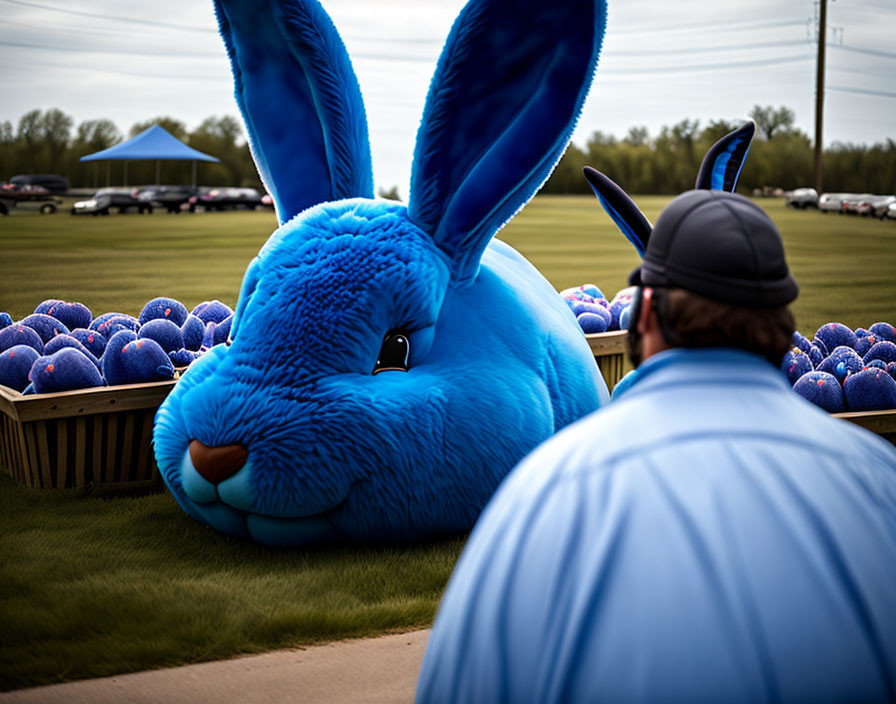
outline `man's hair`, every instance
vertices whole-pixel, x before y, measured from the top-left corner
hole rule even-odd
[[[660,328],[668,344],[673,346],[690,348],[731,347],[742,349],[764,357],[775,366],[779,366],[784,355],[792,345],[792,336],[796,327],[794,318],[788,306],[761,308],[744,307],[719,302],[680,288],[654,289],[653,300]]]

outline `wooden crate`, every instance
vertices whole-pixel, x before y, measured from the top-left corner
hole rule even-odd
[[[584,335],[590,346],[596,362],[606,382],[608,389],[611,393],[616,384],[632,367],[625,350],[627,331],[615,331],[606,333],[588,334]]]
[[[149,490],[162,486],[151,443],[154,418],[157,410],[174,385],[174,381],[88,389],[46,394],[24,396],[14,390],[0,386],[0,463],[17,481],[34,488],[71,488],[113,492]]]
[[[24,396],[13,390],[0,385],[0,463],[18,482],[34,488],[78,488],[100,493],[115,493],[160,489],[162,484],[151,445],[154,416],[176,381],[150,383]],[[596,362],[610,391],[631,367],[625,352],[625,331],[586,335]],[[896,445],[896,410],[862,413],[844,413],[837,416],[866,428]]]

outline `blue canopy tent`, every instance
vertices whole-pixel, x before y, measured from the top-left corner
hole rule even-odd
[[[124,181],[127,186],[127,160],[156,160],[156,181],[159,182],[160,160],[192,160],[192,185],[196,186],[196,161],[219,162],[218,158],[203,153],[184,144],[160,126],[154,125],[127,141],[117,145],[80,158],[80,162],[107,160],[124,160]]]

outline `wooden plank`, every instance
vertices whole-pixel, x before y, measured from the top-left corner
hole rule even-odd
[[[103,431],[105,424],[105,416],[101,415],[90,416],[90,421],[93,425],[92,444],[92,461],[91,470],[89,475],[88,484],[99,481],[103,474]]]
[[[84,417],[79,417],[75,419],[75,445],[74,468],[74,488],[82,488],[86,487],[86,480],[85,469],[87,458],[87,419]]]
[[[136,411],[131,411],[124,414],[123,446],[122,451],[122,456],[120,462],[121,468],[120,477],[122,482],[127,482],[134,479],[133,473],[135,469],[136,459],[133,455],[135,429],[135,421]]]
[[[138,410],[148,408],[158,408],[176,384],[175,380],[142,384],[126,385],[22,396],[12,401],[18,418],[23,421],[39,420],[118,411]]]
[[[66,487],[66,480],[68,465],[68,442],[67,421],[64,419],[58,419],[53,423],[48,423],[48,432],[51,432],[54,424],[56,427],[56,451],[55,456],[50,458],[51,466],[55,458],[56,471],[55,488],[61,489]]]
[[[116,481],[117,455],[118,413],[104,414],[105,429],[106,437],[105,468],[102,477],[102,483],[111,483]]]
[[[152,458],[153,454],[152,445],[152,436],[155,414],[155,410],[147,410],[142,413],[142,430],[136,454],[137,456],[137,472],[136,479],[141,480],[150,480],[152,477]]]
[[[19,399],[23,396],[16,390],[0,385],[0,412],[16,420],[18,419],[18,414],[15,403]]]
[[[27,424],[26,428],[30,429],[33,449],[31,453],[33,465],[39,474],[40,478],[40,486],[43,488],[53,488],[53,477],[51,471],[46,422],[40,421],[36,422]]]
[[[891,410],[862,412],[853,412],[834,414],[835,416],[856,424],[880,435],[885,435],[896,434],[896,409]]]
[[[18,422],[16,423],[18,440],[23,471],[26,476],[25,485],[36,488],[40,486],[37,473],[36,462],[33,458],[33,448],[29,449],[28,443],[26,439],[25,424]]]
[[[591,334],[586,334],[585,337],[591,349],[592,353],[595,357],[621,353],[625,353],[625,340],[627,336],[627,331],[612,331],[614,332]]]

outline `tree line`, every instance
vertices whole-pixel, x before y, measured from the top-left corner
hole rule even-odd
[[[79,162],[80,157],[111,147],[123,141],[124,137],[116,125],[109,119],[86,120],[75,126],[73,118],[56,107],[45,111],[33,110],[22,116],[15,127],[10,121],[0,122],[0,180],[7,181],[16,174],[41,173],[59,174],[67,178],[72,187],[96,188],[108,185],[121,185],[124,181],[124,162]],[[237,119],[229,116],[206,118],[196,129],[189,131],[183,121],[164,116],[136,123],[129,130],[128,139],[154,125],[159,125],[191,147],[220,159],[220,163],[197,162],[198,182],[203,185],[261,187],[260,181]],[[127,183],[141,185],[158,183],[167,184],[190,184],[192,162],[160,161],[157,168],[156,161],[128,161],[127,166]]]
[[[675,194],[692,187],[703,156],[713,143],[740,124],[719,119],[702,126],[698,120],[685,119],[675,125],[663,127],[652,137],[646,127],[632,127],[623,139],[596,130],[584,146],[571,144],[541,192],[550,193],[589,193],[589,188],[581,173],[586,164],[606,173],[626,191],[634,194]],[[9,121],[0,122],[0,181],[21,173],[54,173],[64,175],[73,187],[98,187],[123,183],[123,162],[79,162],[80,157],[119,144],[125,137],[109,119],[86,120],[75,126],[73,118],[57,108],[28,111],[15,126]],[[748,193],[761,188],[793,188],[814,185],[814,151],[809,136],[794,126],[795,114],[788,107],[757,106],[750,112],[757,125],[757,135],[740,178],[739,190]],[[198,163],[198,180],[202,185],[261,186],[238,120],[231,116],[209,117],[191,132],[181,120],[165,116],[134,124],[127,135],[131,138],[156,123],[190,146],[220,159],[220,163]],[[833,143],[824,152],[824,186],[826,191],[889,193],[896,191],[896,142],[888,138],[884,144],[864,145]],[[192,166],[189,162],[161,161],[158,181],[167,184],[189,184]],[[144,185],[156,182],[156,162],[128,161],[127,183]],[[396,187],[379,194],[397,197]]]
[[[704,154],[721,137],[740,126],[737,122],[716,119],[701,127],[699,121],[686,119],[674,125],[664,127],[652,138],[646,127],[632,127],[622,140],[596,130],[583,148],[572,143],[541,192],[548,193],[591,193],[582,175],[582,166],[589,165],[605,173],[629,193],[650,194],[676,194],[693,187]],[[794,126],[795,114],[788,108],[756,105],[749,116],[756,122],[757,132],[739,180],[738,190],[746,194],[762,188],[782,188],[786,190],[814,185],[814,149],[809,136]],[[884,144],[864,145],[834,143],[823,151],[823,182],[825,191],[888,194],[896,193],[896,142],[888,138]]]

